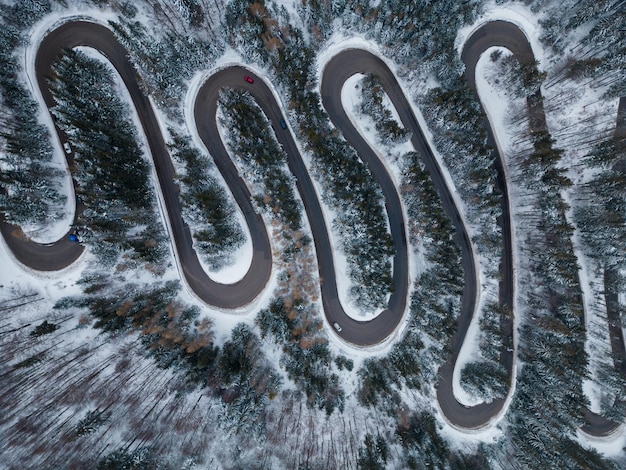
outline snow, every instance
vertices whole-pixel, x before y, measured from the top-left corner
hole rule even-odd
[[[406,97],[413,96],[399,77],[395,64],[391,63],[381,54],[379,46],[361,37],[346,38],[337,32],[329,41],[329,47],[318,56],[318,80],[320,80],[325,65],[341,50],[356,48],[367,50],[382,58],[395,75]],[[479,315],[475,314],[464,344],[458,357],[453,378],[453,387],[456,398],[463,404],[471,405],[480,402],[477,398],[464,391],[459,383],[460,373],[463,366],[476,358],[477,352],[479,325]],[[468,223],[465,217],[465,203],[460,199],[451,176],[435,146],[432,136],[420,111],[413,102],[409,100],[413,111],[434,154],[441,168],[448,187],[459,210],[471,240],[477,228]],[[486,275],[484,269],[491,264],[493,260],[488,260],[478,253],[472,243],[477,272],[478,288],[474,311],[479,312],[482,307],[493,295],[493,289],[498,287],[496,280]],[[495,105],[501,112],[506,109],[506,105],[496,100],[492,103],[489,99],[485,106],[491,108]],[[397,183],[399,176],[394,165],[388,165],[388,170],[391,166],[390,174],[394,175]],[[375,142],[376,138],[367,132],[362,132],[369,142]],[[346,95],[345,101],[354,103],[357,98]],[[506,407],[505,405],[500,416],[504,415]],[[362,126],[362,122],[356,121],[357,125]],[[345,96],[342,92],[342,102]],[[496,129],[496,134],[500,133]]]
[[[542,87],[548,125],[558,147],[566,149],[563,165],[569,169],[569,176],[576,185],[563,196],[570,205],[577,186],[589,179],[589,171],[580,171],[578,159],[586,152],[568,136],[583,135],[593,125],[595,132],[602,132],[601,127],[614,128],[614,122],[589,119],[594,113],[598,116],[615,115],[617,102],[608,104],[600,99],[603,90],[595,90],[569,83],[569,87],[576,87],[566,109],[556,107],[557,111],[552,110],[550,104],[552,99],[567,91],[560,86]],[[598,364],[610,361],[610,348],[603,296],[603,281],[601,272],[583,252],[579,233],[576,229],[573,239],[574,248],[580,266],[579,275],[583,296],[587,334],[585,348],[589,354],[591,379],[583,382],[583,389],[591,404],[591,411],[599,411],[601,387],[594,381]],[[489,80],[489,55],[494,48],[484,53],[477,65],[477,88],[505,161],[513,223],[514,271],[518,273],[525,268],[519,263],[519,248],[516,241],[518,229],[515,215],[523,204],[507,171],[506,161],[513,155],[520,152],[519,144],[514,143],[520,132],[510,121],[512,110],[525,108],[525,101],[512,96]],[[554,59],[546,54],[538,39],[539,30],[536,18],[522,5],[510,4],[505,7],[490,8],[477,24],[460,32],[458,43],[462,44],[469,35],[481,24],[492,19],[505,19],[513,22],[524,30],[531,43],[535,55],[540,62],[549,63]],[[608,456],[616,456],[624,444],[623,426],[609,436],[602,438],[591,437],[579,431],[578,438],[584,446],[591,447]],[[477,339],[469,340],[471,334],[476,334],[475,317],[458,360],[454,378],[455,395],[463,404],[472,404],[472,397],[464,392],[457,378],[463,365],[471,361],[476,355]],[[516,275],[515,288],[518,293],[522,287]],[[516,314],[514,332],[521,321]],[[519,312],[518,300],[516,295],[515,311]],[[514,388],[508,395],[509,402],[514,392]],[[519,340],[516,333],[515,338],[515,349]],[[571,209],[567,219],[572,222]],[[545,83],[550,83],[550,75]],[[516,361],[514,368],[519,367]]]
[[[233,261],[232,263],[223,267],[218,270],[213,270],[209,267],[204,258],[200,253],[198,257],[200,262],[204,269],[214,281],[223,284],[234,284],[243,278],[248,271],[252,262],[253,250],[252,242],[247,224],[241,223],[240,225],[244,232],[246,240],[242,245],[233,252],[230,256]],[[235,212],[240,212],[237,208]]]
[[[467,364],[483,360],[479,350],[480,338],[480,321],[481,315],[486,303],[486,295],[483,295],[478,302],[477,308],[469,326],[463,343],[456,361],[453,373],[453,391],[456,398],[460,403],[466,406],[474,406],[484,402],[484,400],[466,391],[461,382],[461,372]],[[497,286],[491,278],[489,288],[490,300],[497,299]],[[487,285],[482,282],[483,290],[486,290]],[[494,286],[496,290],[494,295]]]
[[[446,424],[437,431],[450,443],[453,448],[466,449],[466,445],[487,444],[493,444],[502,438],[503,430],[496,426],[491,425],[478,429],[459,429],[449,424],[449,422],[440,420],[440,424]],[[437,415],[443,415],[441,412]]]
[[[229,256],[231,262],[216,270],[211,268],[205,256],[200,250],[196,248],[194,239],[194,248],[198,257],[200,264],[212,280],[221,284],[234,284],[243,278],[249,270],[252,260],[253,252],[253,248],[249,230],[244,217],[238,205],[233,202],[232,206],[234,209],[232,216],[237,219],[237,224],[242,230],[245,239],[241,246],[234,250]],[[170,124],[166,116],[161,112],[151,98],[150,100],[154,111],[160,126],[161,131],[165,137],[168,135],[166,123]],[[197,130],[195,126],[186,130],[193,130],[195,135],[192,139],[197,148],[202,150],[206,155],[206,148],[197,134]],[[228,187],[217,169],[214,166],[215,170],[212,175],[218,183],[229,193]],[[185,218],[185,221],[189,226],[192,235],[203,228],[193,221]],[[163,216],[167,223],[169,232],[169,218],[166,216],[163,197],[159,189],[159,198],[162,209]],[[176,172],[180,174],[185,172],[184,168],[174,159],[171,160]]]
[[[0,271],[0,292],[6,293],[13,288],[18,288],[22,286],[29,286],[39,291],[43,291],[46,295],[46,299],[50,299],[52,303],[64,296],[78,295],[81,291],[80,287],[75,284],[87,262],[88,256],[84,254],[72,265],[62,270],[51,272],[45,272],[33,270],[23,265],[16,260],[7,245],[3,237],[0,237],[0,257],[3,261],[3,265]]]
[[[599,437],[591,436],[585,433],[579,428],[577,431],[577,437],[581,445],[586,448],[595,450],[607,457],[616,457],[623,456],[624,449],[626,446],[626,438],[625,425],[621,424],[614,432],[607,436]]]
[[[86,266],[90,264],[93,257],[87,252],[76,262],[63,270],[52,273],[36,272],[18,263],[2,239],[2,259],[13,261],[4,265],[0,278],[0,282],[2,286],[36,285],[46,292],[46,296],[53,303],[61,297],[81,295],[81,288],[76,283]],[[175,248],[170,245],[170,252],[176,263],[178,274],[173,271],[166,273],[165,277],[180,279],[184,287],[183,295],[189,303],[198,305],[203,313],[213,319],[216,338],[226,339],[236,324],[243,321],[252,326],[254,315],[258,309],[268,304],[276,284],[275,278],[271,279],[261,295],[250,304],[234,311],[229,310],[228,314],[209,307],[196,296],[186,284],[177,257]],[[83,11],[78,15],[54,14],[37,24],[31,35],[33,39],[26,53],[26,69],[29,76],[34,76],[34,59],[38,46],[46,32],[69,20],[82,19],[106,24],[106,19],[116,19],[115,15],[91,9]],[[234,283],[245,275],[250,264],[252,250],[249,234],[246,243],[234,255],[236,263],[217,272],[209,272],[212,279],[222,283]],[[149,155],[147,143],[131,100],[116,71],[100,53],[90,48],[79,48],[84,52],[103,61],[114,73],[121,96],[129,103],[135,125],[137,127],[144,152]],[[64,220],[45,228],[46,239],[41,241],[54,241],[67,232],[67,227],[73,218],[73,210],[68,210]],[[152,170],[151,179],[154,186],[161,216],[169,232],[169,221],[152,161],[149,157]],[[153,103],[154,110],[162,132],[167,136],[168,121]],[[40,106],[44,106],[42,96],[35,86],[32,91],[39,101]],[[48,126],[52,126],[52,120],[45,110],[41,115]],[[63,151],[59,145],[59,158],[66,167]],[[70,178],[66,178],[66,189],[71,190]],[[146,282],[153,282],[151,275],[147,274]],[[238,209],[237,216],[243,221]],[[187,104],[194,103],[188,99]],[[190,125],[188,129],[196,129]],[[72,193],[71,201],[75,201]],[[242,227],[248,228],[242,222]]]
[[[295,26],[302,31],[306,31],[306,28],[304,28],[298,10],[298,2],[294,0],[275,0],[274,3],[279,7],[283,7],[286,9],[289,16],[290,24]]]
[[[602,385],[598,380],[598,368],[602,363],[607,364],[612,369],[612,352],[605,307],[603,271],[583,252],[580,230],[576,229],[572,240],[574,249],[580,269],[578,273],[581,286],[585,317],[585,324],[586,334],[585,349],[589,358],[589,368],[590,377],[583,382],[583,392],[590,402],[590,410],[596,413],[600,413],[600,398],[603,393]],[[569,194],[564,193],[566,202],[571,206]],[[570,208],[568,220],[571,224],[573,217]]]
[[[580,231],[574,223],[573,209],[576,205],[576,196],[580,188],[593,176],[594,170],[583,167],[581,170],[580,159],[591,147],[587,144],[578,142],[592,132],[602,136],[614,133],[618,100],[608,101],[602,98],[604,90],[566,81],[545,87],[542,91],[546,105],[546,118],[557,146],[565,150],[562,165],[568,169],[568,176],[574,184],[568,191],[563,191],[562,196],[570,208],[567,214],[567,221],[575,227],[572,239],[573,247],[580,268],[578,272],[583,301],[586,334],[585,347],[589,360],[589,378],[583,382],[583,391],[590,403],[590,410],[599,414],[601,397],[607,393],[598,376],[599,369],[604,365],[612,370],[613,364],[604,293],[604,273],[600,266],[585,253]],[[550,106],[551,102],[561,100],[563,96],[568,97],[568,108]],[[615,442],[617,438],[614,434],[622,435],[624,430],[620,429],[604,440]],[[595,446],[600,452],[607,453],[606,446]],[[594,437],[587,445],[596,445],[599,441]],[[550,76],[546,82],[550,83]],[[581,443],[586,441],[581,438]]]
[[[209,77],[221,69],[234,65],[239,65],[243,62],[238,54],[230,48],[222,55],[211,70],[197,73],[190,81],[184,104],[184,114],[187,130],[191,136],[196,148],[200,149],[207,155],[208,151],[198,133],[194,117],[195,101],[200,88]],[[249,229],[238,205],[233,203],[239,226],[243,229],[247,241],[231,255],[234,263],[216,271],[210,270],[200,255],[199,257],[203,265],[214,281],[226,284],[232,284],[243,278],[251,265],[253,253]],[[229,194],[230,190],[217,170],[214,175]],[[254,73],[263,76],[263,74],[255,71]],[[218,119],[218,124],[221,132],[221,126]]]

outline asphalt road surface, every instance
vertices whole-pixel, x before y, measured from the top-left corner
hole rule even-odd
[[[452,339],[452,354],[449,360],[440,368],[437,395],[439,406],[448,421],[460,428],[475,429],[484,426],[500,413],[505,403],[505,399],[499,399],[473,406],[466,406],[458,402],[453,392],[452,379],[454,368],[473,315],[474,306],[467,302],[464,294],[457,333]],[[509,196],[502,159],[497,146],[494,133],[489,121],[485,118],[484,126],[487,131],[487,145],[495,151],[494,165],[497,176],[496,183],[501,195],[501,214],[498,223],[501,228],[503,248],[500,264],[499,305],[511,312],[511,317],[503,319],[501,323],[501,334],[513,337],[513,316],[514,278]],[[507,48],[521,61],[529,61],[534,59],[531,47],[524,33],[513,23],[502,21],[494,21],[485,24],[471,34],[464,44],[461,57],[465,65],[465,78],[470,88],[476,93],[475,75],[477,62],[483,53],[491,47],[498,46]],[[500,361],[507,371],[509,379],[509,388],[512,377],[514,351],[503,350],[500,354]]]
[[[437,162],[411,108],[394,76],[382,60],[366,51],[354,49],[341,52],[328,63],[324,71],[321,89],[323,103],[331,119],[368,167],[383,191],[395,253],[393,263],[393,291],[387,308],[372,320],[359,322],[348,317],[339,301],[331,245],[318,196],[290,131],[281,127],[278,122],[284,118],[271,90],[261,79],[243,67],[233,66],[219,71],[208,78],[199,91],[194,109],[197,130],[229,187],[246,220],[252,238],[253,256],[250,268],[243,279],[228,286],[211,280],[202,268],[195,253],[189,228],[182,219],[178,188],[174,181],[174,170],[160,129],[149,101],[140,90],[135,72],[124,49],[106,27],[86,21],[75,21],[60,26],[45,37],[38,51],[36,65],[38,85],[49,109],[55,104],[46,83],[51,66],[64,48],[87,46],[99,50],[116,68],[128,89],[138,114],[152,154],[165,204],[170,227],[185,280],[193,291],[207,304],[220,308],[230,309],[245,305],[254,300],[266,285],[272,269],[271,250],[265,225],[252,206],[250,192],[238,173],[221,140],[216,124],[217,99],[220,90],[226,87],[245,90],[251,93],[272,123],[272,128],[285,151],[312,230],[319,268],[324,313],[330,324],[337,322],[342,325],[341,337],[350,343],[363,346],[375,344],[385,339],[396,330],[406,309],[409,277],[405,222],[397,190],[384,165],[350,122],[341,103],[341,89],[345,80],[356,73],[372,73],[378,77],[394,105],[405,127],[412,133],[411,142],[422,157],[444,206],[456,229],[456,241],[461,247],[465,282],[458,329],[451,341],[453,355],[440,369],[437,396],[440,408],[450,422],[461,428],[478,428],[489,422],[502,409],[504,399],[466,408],[457,401],[452,391],[452,372],[474,312],[477,292],[475,264],[467,231]],[[0,230],[15,257],[26,266],[43,271],[59,270],[73,263],[82,253],[83,247],[64,238],[52,244],[39,244],[26,239],[19,228],[1,221]],[[486,24],[473,33],[466,42],[462,54],[469,86],[475,91],[475,67],[479,58],[490,46],[507,47],[521,61],[533,60],[532,50],[523,32],[513,24],[505,21],[495,21]],[[503,252],[501,262],[500,304],[513,306],[513,278],[511,229],[508,194],[501,161],[490,124],[485,122],[488,133],[488,142],[497,152],[495,164],[502,201]],[[591,414],[586,432],[600,436],[613,429],[616,424]],[[501,361],[511,374],[513,352],[502,351]],[[531,122],[532,127],[546,126],[542,106]],[[621,99],[618,128],[624,127],[626,103]],[[513,335],[511,318],[503,322],[502,329],[505,334]],[[243,75],[254,77],[254,84],[245,83]],[[61,143],[66,141],[64,134],[56,128]],[[71,166],[73,154],[67,159]]]
[[[388,308],[384,310],[375,318],[369,321],[357,321],[348,316],[340,303],[338,295],[332,248],[318,195],[291,133],[288,129],[282,129],[278,122],[284,118],[271,90],[262,79],[243,67],[232,66],[219,71],[211,76],[200,89],[194,112],[199,133],[204,142],[211,145],[210,150],[216,161],[230,162],[230,158],[222,145],[213,120],[202,118],[206,116],[215,116],[218,92],[225,87],[242,88],[251,94],[271,122],[275,134],[286,153],[288,165],[296,180],[296,185],[304,206],[310,225],[315,245],[321,285],[322,301],[326,318],[330,324],[336,322],[341,325],[342,331],[336,333],[348,342],[361,346],[376,344],[388,337],[397,327],[405,309],[408,290],[408,263],[406,255],[406,241],[404,224],[400,202],[390,177],[383,168],[383,173],[376,173],[377,180],[385,187],[392,189],[396,199],[388,204],[396,253],[394,260],[394,288],[389,301]],[[254,78],[254,84],[249,84],[243,80],[244,74]],[[370,155],[374,153],[368,148]]]
[[[241,281],[232,285],[222,285],[211,280],[202,269],[193,250],[189,229],[181,218],[178,191],[170,158],[151,105],[139,88],[136,75],[126,56],[126,52],[107,28],[90,22],[78,21],[64,24],[46,36],[38,51],[36,65],[38,84],[48,107],[54,106],[54,101],[46,86],[46,76],[50,76],[50,67],[64,48],[87,46],[98,50],[114,65],[128,88],[150,147],[164,199],[175,244],[186,281],[198,296],[211,305],[224,308],[233,308],[248,303],[256,297],[268,280],[271,269],[271,253],[264,223],[250,204],[250,194],[222,144],[215,121],[219,89],[226,87],[245,89],[252,94],[273,124],[274,131],[287,153],[289,166],[294,175],[312,229],[320,274],[324,312],[329,323],[339,322],[342,326],[341,337],[351,343],[364,346],[378,343],[386,338],[397,328],[406,308],[408,288],[408,262],[405,224],[397,190],[383,164],[352,125],[341,103],[341,89],[345,80],[355,73],[373,73],[377,75],[397,110],[403,123],[412,133],[412,144],[421,155],[439,193],[444,207],[456,227],[456,240],[462,250],[465,284],[459,330],[452,340],[454,352],[448,367],[442,368],[439,389],[440,405],[450,420],[461,427],[475,427],[485,422],[501,407],[499,403],[469,408],[460,407],[452,392],[451,381],[453,365],[472,317],[476,298],[476,279],[474,259],[466,229],[436,160],[408,103],[395,78],[383,61],[363,50],[350,50],[341,53],[326,65],[322,86],[322,100],[331,118],[370,169],[383,191],[395,250],[393,264],[394,284],[388,307],[373,320],[361,322],[347,316],[339,301],[331,246],[318,197],[290,132],[277,125],[283,117],[270,88],[258,77],[242,67],[230,67],[213,74],[200,89],[194,109],[194,115],[199,134],[214,158],[217,166],[231,190],[245,217],[253,239],[254,253],[251,268]],[[55,243],[44,246],[10,235],[17,228],[4,224],[3,231],[13,253],[23,263],[38,270],[55,270],[71,264],[81,253],[83,247],[63,239]],[[244,74],[255,78],[254,85],[243,81]],[[61,141],[66,139],[57,128]]]
[[[482,408],[465,409],[455,399],[452,388],[452,374],[457,355],[471,321],[477,296],[477,285],[475,263],[468,233],[440,167],[405,96],[394,75],[381,59],[364,50],[354,49],[339,53],[327,65],[322,83],[322,100],[332,120],[343,132],[345,137],[358,151],[363,158],[369,148],[351,124],[342,107],[339,96],[342,85],[348,77],[356,73],[373,74],[377,76],[393,104],[405,128],[411,132],[411,142],[416,151],[420,154],[441,199],[443,207],[455,226],[455,240],[461,250],[464,275],[464,286],[458,330],[452,339],[453,349],[453,356],[440,371],[440,381],[438,385],[438,398],[441,407],[449,420],[462,427],[474,427],[483,423],[480,412]],[[388,189],[383,186],[393,234],[393,218],[397,215],[389,203],[390,199],[397,196],[394,188]],[[364,158],[370,165],[373,174],[377,174],[381,170],[370,163],[368,158]],[[491,409],[486,408],[486,420],[492,415]]]

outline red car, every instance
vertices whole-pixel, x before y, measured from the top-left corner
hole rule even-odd
[[[254,83],[254,80],[250,77],[246,75],[245,77],[244,75],[244,80],[251,84]]]

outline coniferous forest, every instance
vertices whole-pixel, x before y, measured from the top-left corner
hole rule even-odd
[[[0,468],[195,469],[403,469],[620,469],[626,461],[626,0],[333,0],[0,0],[0,458]],[[49,37],[67,27],[59,42],[77,34],[53,57],[40,58]],[[345,78],[328,77],[332,66],[351,71]],[[332,65],[339,52],[361,59]],[[154,155],[162,147],[167,166]]]

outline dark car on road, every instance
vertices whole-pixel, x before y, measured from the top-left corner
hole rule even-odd
[[[279,123],[282,129],[286,129],[287,127],[286,123],[284,119],[280,119]]]

